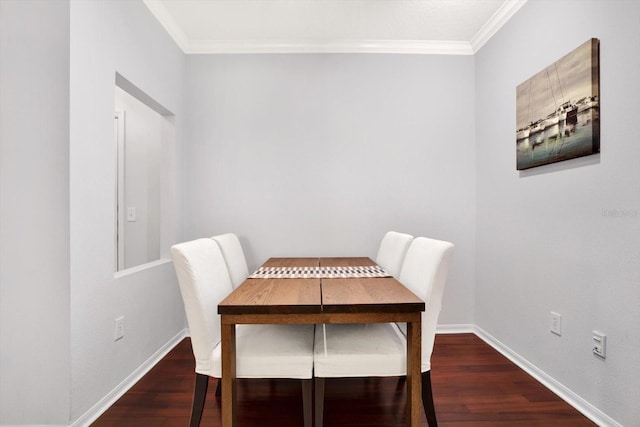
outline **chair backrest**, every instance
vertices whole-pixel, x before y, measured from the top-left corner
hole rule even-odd
[[[233,288],[235,289],[248,277],[249,273],[248,268],[242,247],[238,238],[234,233],[228,233],[212,237],[219,245],[223,255],[231,280]]]
[[[407,252],[399,278],[400,282],[425,301],[426,305],[425,310],[422,314],[422,373],[430,369],[430,361],[433,348],[438,317],[440,313],[444,288],[454,246],[448,242],[421,237],[417,237],[412,242]]]
[[[402,267],[405,255],[413,239],[412,235],[392,231],[388,231],[384,236],[379,247],[376,259],[376,263],[385,269],[390,274],[394,277],[398,278]]]
[[[220,342],[220,320],[217,311],[217,306],[232,290],[230,279],[222,253],[217,243],[208,237],[174,245],[171,252],[186,313],[187,320],[190,332],[193,352],[196,360],[196,370],[210,370],[211,358],[214,347]]]

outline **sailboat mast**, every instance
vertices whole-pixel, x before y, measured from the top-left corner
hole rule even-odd
[[[554,101],[555,109],[557,110],[558,107],[555,95],[552,84],[551,85],[551,80],[549,75],[548,68],[545,69],[548,79],[549,85]]]
[[[562,85],[560,81],[559,74],[557,68],[557,63],[554,63],[554,65],[556,76],[558,81],[558,85],[561,93],[562,103],[564,103],[564,96],[562,88]]]

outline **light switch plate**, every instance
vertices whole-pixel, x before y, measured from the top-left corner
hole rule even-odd
[[[593,330],[592,333],[592,350],[594,354],[604,359],[606,356],[606,335],[598,331]]]
[[[114,341],[118,341],[124,337],[124,316],[123,316],[116,318],[114,321]]]
[[[562,327],[562,316],[559,314],[551,311],[550,316],[550,331],[555,334],[559,336],[561,336],[562,330],[561,325]]]

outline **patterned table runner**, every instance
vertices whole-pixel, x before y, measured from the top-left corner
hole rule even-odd
[[[328,266],[318,267],[260,267],[248,278],[353,278],[368,277],[372,278],[379,277],[390,277],[390,274],[385,271],[382,267],[375,265],[373,266],[336,266],[332,267]]]

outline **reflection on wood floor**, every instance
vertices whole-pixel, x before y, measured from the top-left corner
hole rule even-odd
[[[432,379],[438,422],[441,427],[454,426],[593,426],[593,423],[473,334],[454,334],[450,335],[437,335],[432,362]],[[188,426],[194,378],[194,362],[188,337],[180,343],[154,368],[94,423],[94,427],[113,426]],[[405,394],[402,382],[395,378],[326,379],[324,426],[329,427],[362,426],[360,427],[405,426]],[[253,380],[238,380],[238,426],[269,427],[302,426],[302,402],[299,382],[291,380]],[[217,381],[211,378],[201,427],[220,427],[220,400],[214,396]],[[428,426],[423,414],[422,426]]]

